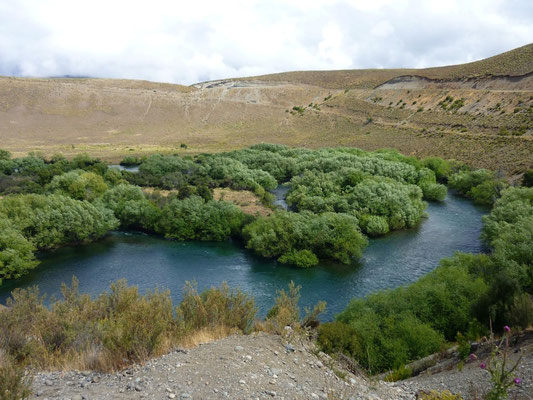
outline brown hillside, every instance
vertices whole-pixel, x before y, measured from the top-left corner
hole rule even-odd
[[[415,75],[433,79],[444,79],[448,80],[487,76],[487,75],[496,76],[504,75],[517,76],[533,72],[533,43],[486,59],[465,64],[421,69],[372,69],[325,71],[298,71],[273,74],[254,77],[253,79],[265,81],[300,83],[319,86],[334,89],[366,89],[375,87],[399,76]]]
[[[0,78],[0,147],[11,151],[17,156],[36,150],[49,154],[60,152],[69,155],[84,151],[114,162],[126,155],[182,151],[180,144],[186,144],[188,153],[208,152],[240,148],[263,142],[312,147],[345,145],[371,149],[391,147],[411,155],[424,156],[434,155],[462,160],[475,166],[501,169],[513,175],[533,166],[533,91],[531,75],[511,78],[507,76],[531,72],[533,44],[491,58],[463,65],[416,70],[376,70],[293,72],[249,79],[231,79],[186,86],[142,81],[99,79],[48,79]]]

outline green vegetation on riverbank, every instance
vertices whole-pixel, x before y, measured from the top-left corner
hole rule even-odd
[[[533,207],[533,188],[512,187],[504,190],[495,202],[490,214],[484,217],[483,240],[492,250],[491,255],[458,253],[453,257],[442,260],[438,268],[411,285],[377,293],[362,299],[354,299],[335,321],[321,326],[318,340],[323,349],[331,353],[342,352],[354,358],[365,368],[374,373],[402,367],[406,363],[438,351],[445,342],[454,341],[459,333],[471,341],[488,332],[490,323],[496,329],[502,329],[505,324],[519,328],[527,328],[533,321]],[[462,180],[466,173],[461,173],[458,180]],[[473,175],[487,176],[485,172]]]
[[[380,236],[392,230],[414,227],[424,216],[425,200],[438,201],[445,197],[447,183],[459,193],[481,204],[493,205],[492,212],[484,218],[483,240],[493,250],[490,255],[459,254],[441,261],[441,266],[412,285],[371,295],[364,299],[353,300],[334,322],[321,325],[318,338],[319,344],[330,353],[342,352],[352,357],[373,374],[400,366],[438,350],[447,342],[455,340],[458,333],[472,339],[484,333],[491,320],[496,328],[506,324],[524,328],[533,322],[532,292],[533,188],[511,187],[501,178],[486,170],[472,170],[462,165],[436,158],[420,160],[387,150],[370,153],[356,149],[340,148],[316,150],[294,149],[276,145],[257,145],[249,149],[220,154],[189,157],[154,155],[140,161],[139,172],[117,171],[83,154],[68,162],[62,156],[47,160],[36,155],[14,160],[3,154],[0,182],[0,279],[15,279],[37,265],[33,252],[94,240],[114,229],[139,229],[177,240],[224,240],[235,237],[259,255],[302,267],[311,267],[323,258],[349,264],[361,256],[368,236]],[[250,190],[268,206],[272,201],[271,190],[281,183],[289,183],[287,199],[292,211],[277,209],[269,216],[249,216],[234,204],[213,200],[213,189],[219,187]],[[33,301],[29,309],[43,311],[52,322],[63,305],[100,310],[107,294],[93,302],[66,289],[65,300],[46,310],[36,292],[20,292],[12,305]],[[194,293],[188,299],[190,325],[198,329],[213,318],[208,315],[212,305],[195,306],[204,297]],[[113,349],[133,360],[157,353],[157,339],[145,339],[154,333],[146,329],[132,342],[144,349],[141,357],[122,347]],[[123,287],[117,289],[135,304],[165,304],[161,315],[168,315],[168,299],[160,293],[143,298]],[[275,309],[269,315],[270,324],[278,329],[296,313]],[[115,346],[111,327],[95,333],[96,341]],[[115,327],[122,327],[119,313],[111,317],[96,311],[98,318],[111,319]],[[168,326],[177,326],[173,319],[158,331],[170,343]],[[70,336],[61,330],[58,341],[63,345]],[[240,324],[223,322],[244,331],[250,328]],[[286,302],[292,304],[296,294],[284,294]],[[132,313],[133,321],[142,322],[144,316]],[[226,298],[230,295],[212,292],[214,298]],[[224,300],[225,307],[232,309],[232,300]],[[17,359],[17,346],[8,352]]]
[[[323,258],[350,264],[361,256],[367,241],[362,232],[372,236],[382,235],[392,230],[410,228],[418,224],[423,217],[426,204],[423,200],[441,201],[446,194],[446,187],[436,180],[444,181],[451,168],[446,161],[439,159],[420,160],[389,150],[369,152],[351,148],[334,148],[317,150],[299,149],[276,145],[260,144],[244,150],[192,157],[175,155],[154,155],[140,159],[130,158],[123,160],[126,165],[139,164],[138,172],[120,171],[82,153],[69,161],[60,155],[47,159],[38,154],[16,159],[11,158],[8,152],[2,152],[0,162],[0,219],[5,228],[0,235],[0,280],[17,278],[37,265],[33,252],[99,239],[112,229],[138,229],[178,240],[225,240],[231,237],[243,241],[246,246],[262,256],[276,258],[279,262],[304,267],[316,265]],[[250,191],[266,205],[272,207],[273,195],[269,192],[281,183],[287,183],[292,187],[286,199],[294,211],[277,210],[269,216],[246,215],[234,204],[213,200],[213,188]],[[169,191],[170,195],[164,197],[158,190]]]

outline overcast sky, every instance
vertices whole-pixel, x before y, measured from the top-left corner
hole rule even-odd
[[[217,0],[213,1],[191,0],[83,0],[0,0],[0,75],[45,77],[66,75],[142,79],[186,84],[215,79],[295,70],[412,67],[425,67],[467,62],[487,57],[533,42],[533,0],[305,0],[264,0]]]

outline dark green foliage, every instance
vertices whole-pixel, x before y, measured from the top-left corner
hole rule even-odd
[[[496,199],[500,196],[500,192],[508,186],[503,179],[496,178],[494,172],[483,169],[478,169],[480,170],[458,172],[450,177],[449,181],[449,185],[463,195],[473,199],[475,203],[486,205],[492,205]]]
[[[38,264],[34,256],[35,246],[24,237],[21,232],[14,228],[11,223],[0,215],[0,286],[3,279],[10,279],[17,278],[23,275],[33,268]]]
[[[291,250],[279,257],[278,260],[280,263],[287,264],[295,265],[300,267],[305,268],[317,265],[319,261],[316,255],[310,250],[305,249],[303,250]]]
[[[159,218],[161,213],[160,209],[147,199],[142,191],[139,187],[126,184],[120,184],[105,192],[103,199],[103,203],[107,208],[111,209],[119,220],[122,228],[131,228],[147,230],[154,230],[155,223]]]
[[[162,234],[167,238],[182,240],[192,240],[221,241],[238,235],[247,219],[240,209],[232,204],[221,201],[206,201],[202,198],[198,196],[192,196],[183,200],[175,199],[171,200],[162,210],[161,217],[155,228],[158,233]]]
[[[346,351],[360,361],[365,367],[375,372],[398,367],[413,360],[438,351],[444,339],[453,340],[458,332],[467,330],[472,317],[472,308],[487,292],[487,286],[482,279],[469,272],[465,265],[482,266],[486,256],[478,256],[459,254],[453,258],[443,261],[440,267],[410,286],[382,292],[372,295],[365,299],[352,300],[348,307],[337,317],[339,321],[349,325],[352,333],[361,345],[362,351],[359,356]]]
[[[501,198],[496,201],[492,209],[491,213],[483,218],[484,225],[482,235],[482,239],[489,245],[494,246],[494,242],[502,233],[506,226],[513,226],[522,219],[526,219],[533,216],[533,188],[509,188],[501,193]]]
[[[524,174],[522,178],[522,185],[526,187],[533,187],[533,169],[528,169]],[[0,169],[1,171],[1,167]]]
[[[0,195],[16,194],[43,193],[43,187],[36,182],[35,178],[27,176],[13,175],[5,175],[0,173]]]
[[[98,238],[117,227],[118,222],[110,210],[100,206],[92,204],[86,201],[80,201],[59,195],[24,195],[8,196],[0,201],[0,215],[5,215],[10,221],[13,227],[19,231],[39,249],[49,249],[68,244],[83,243]]]
[[[422,190],[424,199],[430,201],[443,201],[447,194],[447,189],[444,185],[436,183],[424,183],[419,184],[419,186]]]
[[[292,179],[292,188],[287,197],[287,202],[299,210],[308,210],[316,213],[327,212],[347,213],[358,217],[361,222],[361,228],[368,234],[366,220],[367,216],[379,216],[382,227],[385,222],[388,226],[372,232],[372,234],[416,226],[423,215],[426,204],[422,200],[422,192],[419,187],[398,182],[388,178],[370,177],[363,177],[355,170],[345,169],[334,173],[321,173],[307,172],[302,175]],[[354,186],[349,185],[354,182]]]
[[[0,160],[9,160],[11,158],[11,154],[10,152],[6,150],[0,149]]]
[[[386,218],[382,216],[376,215],[371,215],[365,214],[360,219],[360,223],[361,229],[365,232],[370,236],[380,236],[385,234],[389,232],[389,225]]]
[[[15,172],[16,167],[17,169],[17,165],[14,160],[6,159],[0,159],[0,173],[8,175],[10,175]]]
[[[98,198],[101,197],[108,187],[102,176],[92,172],[88,172],[81,170],[74,170],[64,174],[55,176],[46,188],[47,192],[68,196],[78,200],[84,200],[93,201]]]
[[[135,166],[141,164],[142,160],[139,159],[139,158],[132,156],[127,156],[123,158],[120,163],[121,166]]]
[[[348,324],[338,321],[322,324],[319,328],[318,332],[317,343],[323,351],[331,354],[340,353],[344,353],[355,359],[360,359],[362,355],[362,348],[357,336],[357,331]]]
[[[360,257],[367,241],[358,228],[358,222],[356,218],[345,214],[327,213],[317,215],[309,212],[295,213],[283,211],[278,211],[269,217],[258,219],[244,228],[243,233],[248,247],[264,257],[271,257],[278,258],[280,262],[285,262],[304,267],[310,266],[310,262],[320,259],[329,259],[348,264]],[[309,250],[302,254],[301,250]]]
[[[364,367],[374,372],[397,367],[418,357],[422,357],[437,349],[443,338],[450,341],[463,336],[473,340],[487,330],[490,322],[496,331],[507,325],[525,327],[533,322],[533,222],[533,188],[509,188],[502,191],[490,214],[484,218],[483,240],[494,249],[491,255],[456,254],[453,258],[443,259],[437,269],[409,286],[378,293],[363,299],[352,300],[348,307],[336,318],[350,327],[335,331],[356,338],[363,352],[353,355],[348,338],[336,339],[345,346],[334,351],[343,351],[357,359]],[[469,192],[474,188],[493,182],[493,175],[487,171],[460,173],[453,176],[454,184],[463,191]],[[326,332],[322,341],[327,349],[327,338],[334,335]]]

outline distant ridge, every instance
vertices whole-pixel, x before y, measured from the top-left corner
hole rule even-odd
[[[353,146],[368,150],[393,147],[405,154],[421,157],[436,156],[464,161],[477,168],[500,170],[516,176],[532,167],[533,139],[533,43],[496,56],[466,64],[422,69],[382,69],[290,72],[247,78],[223,79],[189,86],[127,79],[108,79],[66,76],[50,78],[0,77],[0,146],[19,156],[32,151],[40,151],[46,155],[61,153],[68,156],[85,151],[116,163],[125,155],[180,152],[194,154],[247,147],[261,142],[313,148],[328,146]]]
[[[241,79],[247,80],[251,79],[263,81],[296,83],[313,85],[333,89],[372,89],[396,77],[410,75],[416,75],[432,79],[461,79],[488,76],[519,76],[533,72],[533,43],[484,59],[464,64],[420,69],[362,69],[327,71],[295,71],[264,75]]]

